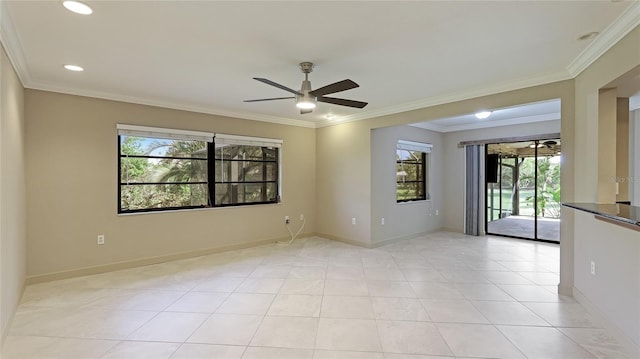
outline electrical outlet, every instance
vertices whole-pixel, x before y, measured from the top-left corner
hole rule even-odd
[[[285,224],[289,224],[290,222],[290,218],[289,216],[285,216]]]
[[[304,218],[304,214],[300,214],[300,221],[304,221],[305,217]]]
[[[593,276],[597,275],[596,274],[596,266],[595,261],[591,260],[590,265],[590,274]]]
[[[435,211],[436,216],[440,215],[439,214],[439,210],[437,208]]]
[[[351,219],[352,226],[353,225],[357,224],[356,223],[356,218],[355,217]]]
[[[98,235],[97,238],[97,244],[100,245],[106,244],[105,243],[105,236],[103,235]]]
[[[385,223],[385,218],[383,218],[385,217],[381,218],[381,225],[384,225]]]

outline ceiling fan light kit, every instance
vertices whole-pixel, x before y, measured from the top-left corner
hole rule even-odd
[[[299,64],[302,71],[305,75],[305,79],[302,83],[300,92],[302,96],[296,94],[296,107],[307,110],[316,108],[316,97],[309,94],[311,91],[311,84],[308,79],[308,75],[313,69],[313,63],[309,62],[303,62]]]
[[[256,80],[281,89],[295,95],[290,97],[271,98],[251,100],[246,100],[243,102],[256,102],[287,99],[295,99],[296,103],[296,107],[300,109],[301,114],[311,113],[316,106],[316,102],[321,102],[356,108],[363,108],[368,104],[364,102],[340,98],[326,97],[324,95],[340,92],[359,87],[357,83],[349,79],[340,81],[320,88],[312,91],[311,83],[308,79],[308,75],[313,71],[314,64],[310,62],[303,62],[299,64],[301,71],[305,74],[305,78],[302,83],[301,90],[297,91],[272,81],[265,78],[253,78]]]

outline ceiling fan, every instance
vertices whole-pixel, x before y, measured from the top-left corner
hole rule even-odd
[[[301,114],[311,113],[316,106],[316,102],[323,102],[338,105],[357,108],[363,108],[369,103],[346,99],[330,97],[324,95],[340,92],[359,87],[359,85],[353,81],[348,79],[333,83],[314,90],[311,89],[311,84],[308,78],[308,74],[313,71],[314,64],[310,62],[303,62],[299,64],[302,72],[305,74],[305,78],[299,91],[297,91],[267,79],[263,78],[253,78],[256,80],[281,89],[293,94],[296,96],[246,100],[243,102],[255,102],[288,99],[296,99],[296,105],[300,110]]]

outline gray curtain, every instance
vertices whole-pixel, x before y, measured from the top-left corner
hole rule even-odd
[[[481,228],[482,224],[481,216],[482,214],[480,206],[481,202],[481,174],[480,170],[481,162],[481,145],[465,145],[466,156],[466,160],[465,164],[466,168],[465,191],[465,234],[474,235],[478,236],[482,232]]]

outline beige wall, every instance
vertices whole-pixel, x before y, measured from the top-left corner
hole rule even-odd
[[[284,239],[289,236],[284,223],[285,214],[294,218],[292,229],[297,230],[299,214],[304,214],[307,220],[304,233],[314,232],[316,227],[315,198],[316,176],[315,149],[315,130],[311,129],[231,118],[26,89],[27,182],[28,244],[28,277],[156,257],[160,257],[252,243],[258,241]],[[141,214],[117,215],[117,123],[194,130],[283,139],[282,160],[282,204]],[[100,233],[106,236],[106,245],[96,245],[96,238]]]
[[[3,340],[20,298],[25,284],[26,257],[26,248],[25,179],[24,175],[25,161],[24,152],[25,146],[23,104],[24,90],[3,48],[0,55],[0,336]]]
[[[605,318],[613,331],[623,338],[623,342],[629,346],[634,358],[640,357],[640,248],[639,233],[616,225],[596,220],[592,214],[576,210],[575,273],[575,285],[574,294],[577,299],[591,309]],[[590,274],[591,260],[596,264],[596,276]]]
[[[377,245],[385,241],[410,237],[438,230],[443,227],[443,163],[443,147],[442,134],[436,132],[409,126],[396,126],[376,129],[371,131],[371,178],[372,192],[371,225],[371,237],[373,245]],[[396,203],[396,148],[398,140],[406,140],[433,144],[430,156],[430,165],[428,174],[431,200],[423,201]],[[383,226],[381,218],[386,219]]]
[[[630,153],[630,129],[629,122],[630,118],[629,103],[629,98],[617,98],[616,123],[616,176],[618,183],[618,193],[616,197],[616,201],[630,201]]]
[[[316,151],[318,180],[317,187],[317,211],[318,217],[317,232],[329,238],[351,242],[366,246],[370,244],[371,199],[370,190],[370,134],[365,120],[347,124],[322,128],[317,130],[317,147]],[[351,224],[354,217],[357,224]]]
[[[624,313],[635,318],[640,308],[640,296],[634,288],[638,282],[626,282],[627,289],[611,289],[610,274],[619,272],[640,273],[640,264],[636,257],[635,261],[615,261],[617,254],[630,249],[624,247],[625,243],[638,243],[638,233],[630,230],[609,228],[604,231],[585,231],[593,226],[584,216],[576,217],[574,225],[576,247],[574,252],[575,290],[584,294],[583,302],[587,302],[605,317],[607,326],[622,334],[625,343],[631,343],[635,354],[640,356],[640,339],[636,327],[625,325],[626,321],[621,319],[619,313]],[[599,186],[598,180],[599,167],[593,160],[600,149],[598,141],[599,127],[598,92],[609,83],[640,65],[640,27],[637,27],[628,34],[575,79],[576,102],[575,143],[575,163],[575,196],[577,202],[596,202]],[[597,265],[598,273],[606,273],[589,279],[590,261],[594,258],[606,258],[602,265]],[[604,293],[608,298],[619,298],[614,302],[603,297]],[[608,240],[615,235],[615,241]]]
[[[630,199],[634,206],[640,206],[640,108],[631,112],[629,117],[630,133],[630,188]]]
[[[598,135],[597,142],[592,144],[598,148],[598,154],[597,161],[593,161],[592,165],[597,167],[598,171],[598,191],[597,202],[602,203],[615,203],[616,199],[616,167],[617,147],[616,143],[617,113],[617,90],[615,88],[600,90],[598,98]]]

